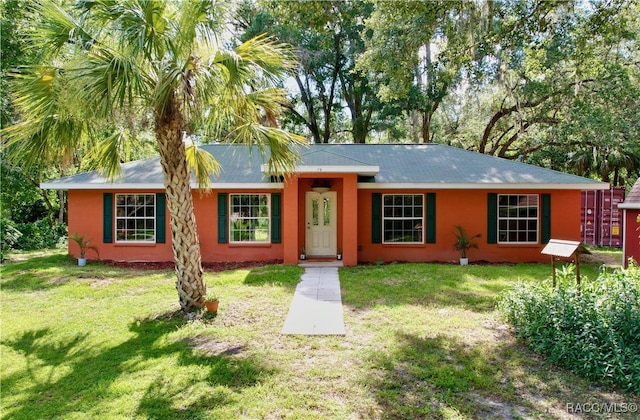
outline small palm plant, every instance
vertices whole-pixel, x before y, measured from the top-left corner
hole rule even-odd
[[[92,240],[87,239],[83,236],[78,234],[79,233],[75,233],[69,237],[69,238],[78,244],[80,251],[79,261],[79,265],[84,265],[86,262],[86,251],[89,249],[93,250],[99,257],[99,252],[97,247],[90,244]],[[81,262],[83,259],[84,263]]]
[[[453,233],[456,238],[456,241],[453,245],[454,249],[460,251],[461,255],[461,259],[466,259],[468,250],[472,248],[478,249],[478,244],[472,241],[473,239],[482,237],[480,233],[470,236],[463,227],[459,225],[455,225]]]

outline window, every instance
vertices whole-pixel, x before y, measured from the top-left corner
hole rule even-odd
[[[312,200],[312,222],[313,226],[319,226],[322,220],[321,226],[329,226],[331,222],[331,202],[327,197],[323,197],[321,203],[317,199]],[[322,209],[319,208],[322,203]],[[318,213],[321,211],[321,214]]]
[[[424,197],[422,194],[410,195],[398,194],[383,195],[383,243],[423,243]]]
[[[230,242],[262,242],[266,243],[270,241],[270,194],[230,194]]]
[[[116,242],[155,242],[156,231],[155,218],[155,194],[116,194]]]
[[[538,195],[532,194],[525,195],[498,195],[498,243],[538,243],[538,227],[539,199]]]

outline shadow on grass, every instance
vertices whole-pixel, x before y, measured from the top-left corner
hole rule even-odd
[[[452,337],[421,338],[411,334],[397,333],[398,348],[389,354],[377,354],[371,359],[376,375],[371,376],[370,384],[375,388],[378,404],[384,410],[383,418],[440,418],[460,415],[472,418],[527,418],[539,401],[529,401],[517,392],[514,385],[526,387],[527,379],[522,377],[528,357],[506,343],[495,347],[487,346],[471,346]],[[537,394],[537,390],[526,390],[523,395]]]
[[[47,329],[25,332],[21,337],[2,343],[25,356],[29,366],[36,366],[39,372],[49,370],[49,376],[34,375],[34,369],[29,368],[3,380],[3,389],[12,389],[12,385],[28,380],[33,385],[24,394],[20,404],[16,409],[4,413],[5,419],[40,418],[54,418],[73,412],[80,413],[92,412],[103,400],[108,404],[100,411],[108,412],[110,387],[123,375],[134,377],[140,374],[151,375],[149,361],[177,357],[178,365],[196,367],[206,372],[206,379],[200,379],[199,386],[215,389],[207,398],[185,399],[185,387],[173,384],[171,377],[159,371],[155,381],[149,385],[137,408],[139,414],[148,418],[204,418],[206,410],[229,403],[229,395],[238,390],[255,385],[269,370],[258,360],[226,354],[211,355],[193,349],[188,342],[166,340],[164,336],[175,331],[184,323],[184,317],[179,311],[136,321],[130,324],[129,328],[133,335],[130,339],[114,347],[98,350],[88,344],[87,335],[79,335],[64,341],[55,341],[56,337]],[[135,379],[127,379],[120,386],[136,388]]]
[[[0,270],[2,280],[1,284],[2,290],[19,291],[31,291],[47,289],[57,287],[64,282],[54,282],[55,278],[64,275],[61,273],[70,273],[74,268],[75,263],[66,255],[60,254],[51,255],[32,257],[25,260],[3,263]]]
[[[482,408],[478,406],[474,407],[466,401],[466,393],[474,389],[489,389],[495,386],[499,379],[495,356],[484,352],[478,348],[470,348],[450,337],[420,338],[413,335],[398,333],[396,337],[397,349],[388,353],[380,353],[373,355],[370,361],[373,373],[368,382],[375,391],[378,405],[383,411],[382,418],[441,418],[451,414],[451,410],[476,418],[482,413]]]
[[[638,401],[628,395],[611,393],[607,389],[600,391],[586,380],[544,361],[504,335],[494,343],[490,340],[477,343],[470,343],[451,336],[423,337],[405,333],[397,333],[395,339],[397,346],[394,350],[373,353],[367,362],[371,366],[370,373],[365,382],[373,391],[383,418],[395,419],[414,418],[448,418],[453,417],[478,418],[564,418],[567,414],[567,404],[576,402],[613,405]],[[634,418],[638,413],[628,413],[619,418]]]
[[[102,261],[94,260],[89,262],[87,266],[79,267],[76,261],[65,254],[54,254],[56,255],[34,256],[23,260],[7,262],[0,267],[1,288],[6,291],[21,292],[42,291],[62,286],[74,280],[90,280],[95,281],[126,278],[138,276],[141,272],[128,268],[122,268],[111,266]]]
[[[49,328],[37,330],[25,332],[20,338],[13,341],[5,341],[5,344],[26,356],[33,356],[48,365],[53,366],[61,364],[69,357],[71,352],[77,352],[82,350],[83,341],[87,338],[88,333],[80,334],[61,342],[50,342],[47,336],[51,333]]]
[[[188,404],[177,404],[176,401],[184,397],[175,392],[168,391],[165,385],[166,379],[162,377],[158,377],[154,383],[150,386],[141,401],[138,408],[138,414],[143,414],[145,418],[156,419],[183,419],[187,420],[196,419],[209,419],[210,417],[205,413],[209,409],[225,405],[233,402],[226,393],[217,389],[213,390],[205,397],[200,397]]]

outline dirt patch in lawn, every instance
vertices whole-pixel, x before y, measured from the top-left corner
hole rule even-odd
[[[109,277],[96,277],[84,274],[82,274],[73,279],[90,280],[89,287],[96,287],[107,286],[115,282],[119,281],[118,279]],[[69,277],[54,277],[48,280],[49,284],[61,285],[73,280]]]
[[[584,263],[596,265],[604,264],[606,267],[617,268],[623,267],[622,266],[621,256],[618,254],[604,251],[592,250],[590,254],[583,255],[581,259]]]
[[[245,344],[237,343],[218,342],[215,338],[203,336],[196,336],[186,340],[191,348],[212,356],[232,356],[239,355],[245,351],[247,347]]]
[[[90,287],[96,287],[107,286],[115,282],[118,282],[118,280],[114,278],[93,278],[90,284]]]
[[[49,284],[61,285],[66,283],[70,280],[69,279],[68,277],[54,277],[49,280],[48,281]]]

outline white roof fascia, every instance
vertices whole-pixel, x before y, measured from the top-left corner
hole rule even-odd
[[[284,189],[284,183],[280,182],[276,183],[270,183],[264,182],[266,183],[210,183],[209,188],[214,190],[227,189],[239,189],[246,190],[277,189]],[[191,186],[194,189],[198,189],[198,183],[192,183]]]
[[[513,190],[536,189],[563,190],[601,190],[608,189],[609,185],[605,183],[589,184],[542,184],[524,183],[520,184],[506,183],[386,183],[366,182],[357,184],[357,189],[431,189],[435,190],[468,189],[490,189]],[[56,190],[165,190],[164,184],[153,183],[143,184],[93,183],[64,183],[46,182],[40,184],[40,188]],[[283,183],[210,183],[210,189],[283,189]],[[635,209],[640,208],[640,204],[632,203],[627,204],[621,203],[618,208],[626,208]],[[199,189],[198,183],[191,183],[191,189]]]
[[[300,165],[302,166],[297,166],[289,173],[354,173],[367,176],[374,176],[379,173],[381,167],[372,165],[347,165],[343,166],[339,165]],[[264,164],[260,166],[263,173],[268,173],[268,165]]]
[[[542,183],[538,184],[534,183],[444,183],[387,183],[366,182],[357,184],[357,189],[431,189],[435,190],[468,189],[489,189],[512,190],[538,189],[553,190],[600,190],[609,189],[609,184],[605,183],[587,184],[554,184]]]
[[[105,189],[114,190],[150,190],[165,189],[164,184],[157,183],[133,184],[107,183],[67,183],[45,182],[40,184],[40,188],[44,189],[61,190],[107,190]]]
[[[620,203],[619,205],[618,203],[618,208],[623,209],[640,209],[640,203]]]
[[[129,184],[107,183],[76,183],[70,184],[46,182],[40,184],[40,188],[44,189],[61,190],[165,190],[164,184],[149,183],[145,184]],[[283,183],[211,183],[209,186],[210,189],[250,189],[254,190],[267,189],[284,189]],[[200,189],[197,183],[191,183],[190,186],[193,189]]]

